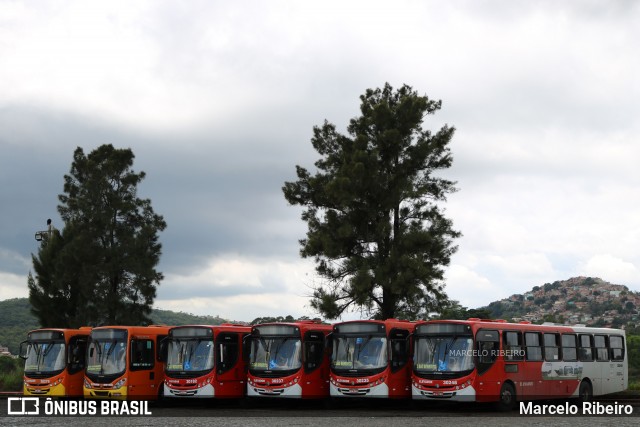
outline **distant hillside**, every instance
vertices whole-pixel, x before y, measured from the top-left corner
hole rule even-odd
[[[8,299],[0,302],[0,346],[6,346],[12,354],[17,354],[20,342],[25,340],[27,332],[40,327],[37,319],[30,313],[30,304],[27,298]],[[202,324],[215,325],[230,322],[219,317],[207,316],[199,316],[182,312],[175,312],[167,310],[161,310],[153,309],[150,317],[153,323],[175,326],[190,324]]]
[[[26,337],[26,333],[31,330],[39,327],[38,320],[30,313],[30,304],[27,298],[19,298],[0,301],[0,346],[6,346],[12,354],[17,354],[19,345]]]
[[[193,324],[218,325],[224,323],[228,323],[231,321],[218,317],[220,316],[202,316],[190,314],[182,312],[177,312],[166,310],[153,309],[150,318],[154,324],[162,324],[174,326]]]
[[[541,286],[534,286],[530,291],[523,294],[516,294],[504,299],[490,303],[485,309],[489,311],[492,318],[498,318],[517,321],[526,320],[536,323],[548,321],[571,324],[584,324],[590,326],[599,326],[620,327],[624,325],[634,327],[639,323],[640,293],[629,290],[627,286],[612,284],[599,278],[583,277],[577,277],[566,280],[547,283]]]

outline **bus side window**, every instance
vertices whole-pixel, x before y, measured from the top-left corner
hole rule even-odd
[[[609,357],[607,345],[607,337],[603,335],[594,335],[594,342],[596,353],[596,361],[609,361]]]
[[[154,368],[155,358],[154,344],[153,340],[147,339],[133,339],[131,342],[131,355],[130,366],[131,370],[143,370]]]
[[[542,336],[544,336],[544,357],[545,361],[560,361],[560,355],[558,341],[558,334],[550,333],[546,333]]]
[[[580,361],[594,361],[593,352],[593,337],[588,334],[581,334],[579,337],[579,348],[578,355]]]
[[[476,335],[478,360],[477,358],[477,370],[479,374],[483,374],[484,372],[488,371],[495,361],[498,353],[499,353],[499,347],[500,343],[498,331],[479,330]]]
[[[624,347],[623,340],[622,336],[610,336],[609,338],[610,356],[610,360],[615,361],[624,361]]]
[[[505,352],[505,360],[510,361],[520,361],[524,359],[524,354],[522,346],[522,336],[520,332],[512,331],[505,331],[503,338],[503,345]]]
[[[526,361],[542,361],[542,352],[540,344],[540,334],[536,332],[526,332],[525,335],[526,357]]]
[[[577,361],[577,353],[576,346],[577,348],[576,338],[576,334],[563,334],[561,340],[562,338],[562,356],[564,361]]]

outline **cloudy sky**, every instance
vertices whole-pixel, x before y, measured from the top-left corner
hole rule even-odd
[[[454,166],[445,175],[457,181],[459,189],[444,206],[463,236],[446,274],[448,295],[469,307],[477,307],[539,285],[580,275],[599,277],[640,291],[640,119],[640,4],[633,1],[268,1],[0,1],[0,299],[28,296],[26,280],[37,245],[33,232],[44,229],[47,217],[62,225],[56,209],[76,146],[88,153],[105,142],[132,149],[136,156],[134,169],[148,174],[138,191],[169,224],[161,235],[163,254],[159,269],[166,276],[159,289],[155,307],[242,320],[268,315],[314,315],[307,302],[311,286],[318,281],[310,261],[300,259],[298,241],[307,231],[298,207],[288,206],[280,190],[285,181],[295,179],[295,164],[310,168],[318,157],[310,145],[312,128],[327,119],[344,132],[348,121],[359,113],[359,95],[369,88],[408,83],[420,93],[443,101],[443,109],[426,120],[423,127],[434,130],[446,123],[457,128],[452,144]]]

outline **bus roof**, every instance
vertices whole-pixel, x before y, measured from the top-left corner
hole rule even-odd
[[[235,324],[226,323],[218,325],[183,325],[171,327],[169,331],[184,328],[199,328],[210,329],[215,332],[220,331],[250,332],[251,327],[247,325]]]
[[[392,329],[404,329],[409,331],[413,331],[415,327],[416,323],[415,321],[404,320],[392,318],[384,320],[377,320],[373,319],[367,320],[355,320],[340,322],[333,325],[334,329],[340,325],[359,324],[373,324],[384,325],[386,330],[389,331]]]
[[[286,322],[269,322],[250,326],[253,331],[256,327],[267,326],[285,326],[298,327],[301,331],[303,333],[309,330],[318,330],[327,332],[327,333],[331,331],[333,327],[332,325],[322,322],[318,320],[298,320],[300,321]]]
[[[442,319],[416,322],[416,330],[419,325],[441,323],[470,325],[474,331],[481,328],[486,328],[502,330],[543,331],[548,331],[584,333],[619,334],[624,335],[625,331],[621,329],[594,327],[582,325],[568,325],[548,323],[540,324],[536,324],[526,321],[516,323],[508,322],[502,319],[487,319],[471,318],[467,320],[454,320]]]

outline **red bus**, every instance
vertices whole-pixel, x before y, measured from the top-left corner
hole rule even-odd
[[[106,326],[92,329],[87,348],[84,388],[84,398],[94,398],[143,400],[154,400],[162,396],[164,375],[164,364],[161,359],[158,343],[166,337],[170,328],[166,326]]]
[[[382,321],[374,320],[350,321],[333,325],[330,385],[330,396],[338,397],[411,398],[410,335],[415,326],[415,322],[392,319]]]
[[[244,354],[243,340],[251,331],[250,326],[224,324],[217,326],[181,326],[170,329],[166,343],[167,351],[165,371],[164,392],[164,397],[221,398],[240,398],[245,395],[246,385],[246,358]]]
[[[418,399],[488,402],[497,402],[501,409],[512,409],[518,400],[526,400],[577,397],[588,401],[594,396],[625,390],[628,385],[628,365],[624,330],[547,324],[535,325],[527,322],[510,323],[500,320],[469,319],[468,321],[443,320],[423,322],[416,325],[414,337],[414,356],[412,380],[412,397]]]
[[[82,387],[84,375],[86,345],[91,328],[85,327],[78,329],[40,329],[29,332],[27,340],[20,344],[20,355],[25,361],[23,395],[28,396],[82,397],[83,393]]]
[[[247,396],[252,397],[260,396],[305,399],[323,398],[328,397],[329,355],[325,344],[326,338],[332,329],[331,325],[321,323],[317,321],[299,321],[288,323],[272,323],[253,326],[248,343],[250,347]]]

